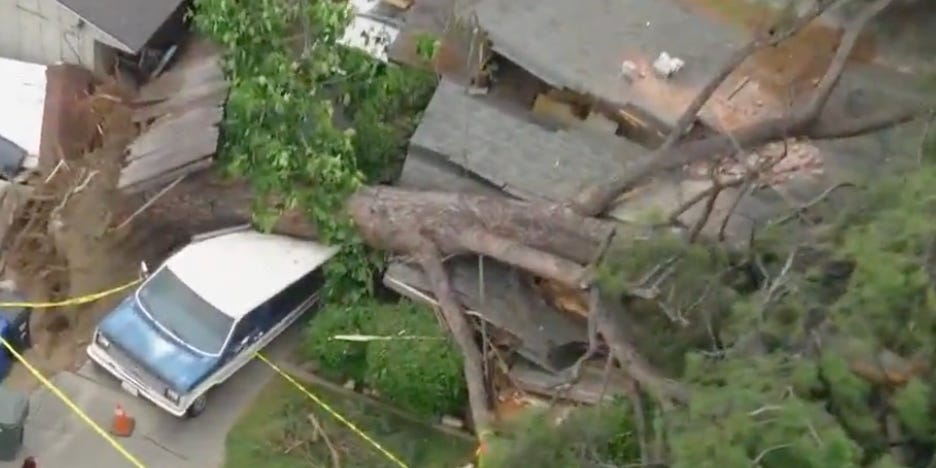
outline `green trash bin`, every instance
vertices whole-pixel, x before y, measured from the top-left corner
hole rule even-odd
[[[0,386],[0,461],[14,461],[23,444],[25,423],[28,413],[29,405],[28,396]]]

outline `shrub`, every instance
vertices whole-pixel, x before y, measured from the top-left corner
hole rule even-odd
[[[429,309],[407,301],[385,305],[375,309],[372,318],[374,334],[382,336],[399,336],[400,339],[370,342],[367,348],[367,369],[365,383],[375,390],[387,401],[407,410],[421,415],[458,414],[465,408],[466,396],[462,362],[462,357],[449,340],[446,332]],[[409,339],[403,337],[418,337],[418,339]]]
[[[309,325],[303,351],[304,357],[318,363],[318,370],[324,377],[334,380],[343,381],[350,379],[362,382],[366,369],[366,361],[367,343],[336,340],[331,338],[338,334],[367,334],[370,330],[371,313],[369,309],[370,303],[366,301],[353,306],[327,306],[312,319]]]
[[[364,300],[351,307],[332,307],[324,309],[311,321],[304,349],[305,357],[316,361],[323,376],[337,380],[353,379],[363,383],[377,392],[383,400],[420,415],[459,414],[467,404],[461,356],[448,339],[447,335],[429,309],[407,301],[396,303],[380,303],[374,300]],[[337,334],[355,334],[399,337],[397,339],[355,342],[332,339]]]
[[[520,466],[551,468],[568,468],[584,466],[639,466],[639,446],[633,428],[631,407],[625,401],[617,401],[611,404],[593,407],[583,407],[575,409],[557,426],[548,410],[533,410],[499,429],[495,437],[490,440],[487,454],[482,461],[483,468],[502,468]]]

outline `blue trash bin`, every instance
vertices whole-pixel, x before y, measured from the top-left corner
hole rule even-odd
[[[2,335],[19,353],[31,347],[30,329],[29,325],[31,314],[31,309],[26,307],[0,307],[0,316],[6,323],[6,330]],[[24,302],[28,299],[20,293],[8,291],[0,291],[0,303]]]
[[[7,348],[3,347],[0,351],[0,382],[9,374],[13,360],[12,356]],[[8,321],[4,317],[0,316],[0,335],[5,339],[9,340],[8,336],[11,329]]]

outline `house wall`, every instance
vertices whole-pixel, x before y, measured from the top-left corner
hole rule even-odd
[[[104,35],[69,10],[63,7],[55,0],[0,0],[0,56],[30,62],[44,64],[66,63],[80,65],[92,70],[100,70],[95,47],[97,41],[110,42]]]

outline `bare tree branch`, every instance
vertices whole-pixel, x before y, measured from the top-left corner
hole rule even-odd
[[[481,433],[489,426],[492,419],[484,380],[482,356],[474,339],[474,335],[461,306],[457,301],[447,273],[442,262],[442,256],[438,249],[430,241],[425,241],[420,249],[419,262],[430,281],[438,303],[456,344],[460,350],[464,360],[464,369],[473,424],[477,433]]]
[[[731,150],[733,141],[747,149],[779,138],[811,136],[811,130],[841,75],[860,32],[867,23],[894,0],[878,0],[867,5],[862,11],[848,26],[834,58],[804,110],[795,112],[790,116],[766,119],[735,131],[734,139],[722,134],[700,140],[662,146],[661,148],[646,155],[627,167],[623,176],[607,182],[594,185],[583,190],[568,205],[584,215],[597,216],[603,212],[622,194],[648,178],[660,172],[681,167],[691,161],[715,157]],[[816,17],[807,15],[793,23],[800,29]],[[895,122],[866,121],[861,124],[872,128],[886,124],[894,126]],[[835,2],[822,2],[819,14]],[[898,120],[913,118],[902,114]],[[792,27],[790,36],[799,30]],[[846,130],[851,128],[837,129],[837,133]]]

